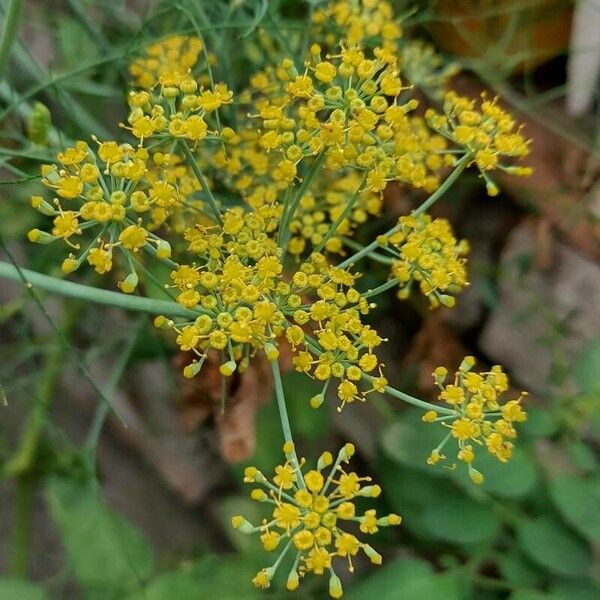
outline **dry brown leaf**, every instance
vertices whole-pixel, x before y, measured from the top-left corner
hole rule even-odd
[[[199,376],[189,380],[181,377],[180,415],[186,429],[191,432],[209,417],[214,417],[219,440],[219,449],[224,460],[234,463],[244,461],[253,455],[256,443],[255,421],[258,409],[272,398],[273,385],[270,367],[264,353],[259,353],[251,359],[248,368],[242,373],[236,372],[230,377],[224,380],[219,371],[220,360],[217,353],[210,353]],[[285,340],[279,340],[280,356],[279,360],[280,368],[284,371],[291,369],[291,349]],[[192,353],[179,353],[175,359],[175,366],[179,372],[193,360]],[[225,403],[222,405],[222,388],[225,381]]]

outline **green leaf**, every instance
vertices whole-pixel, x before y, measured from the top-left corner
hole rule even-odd
[[[366,579],[354,585],[344,596],[345,600],[363,600],[367,599],[388,600],[441,600],[461,600],[466,598],[466,591],[456,576],[445,574],[436,574],[428,563],[414,559],[398,560],[388,564]]]
[[[21,579],[10,577],[0,577],[0,600],[44,600],[46,597],[45,591],[39,586]]]
[[[567,450],[570,458],[578,469],[587,473],[590,473],[598,470],[598,461],[596,454],[590,446],[582,441],[574,441],[568,445]]]
[[[579,389],[582,394],[588,394],[597,391],[600,387],[600,339],[594,339],[587,344],[581,352],[573,367],[573,377]]]
[[[431,471],[421,471],[400,465],[385,456],[379,456],[377,472],[383,489],[383,493],[389,503],[403,518],[402,526],[409,530],[413,535],[425,540],[429,540],[429,533],[423,519],[423,515],[425,508],[428,504],[436,502],[436,498],[442,498],[455,492],[455,486],[448,480],[428,476]]]
[[[540,408],[532,407],[527,409],[527,420],[519,427],[523,435],[535,438],[542,437],[549,437],[557,432],[558,428],[558,422],[553,413],[546,408]]]
[[[521,549],[531,560],[557,574],[569,577],[585,576],[590,569],[591,557],[589,546],[558,521],[548,516],[543,516],[533,519],[522,521],[517,530],[517,538]]]
[[[538,477],[534,461],[528,453],[515,447],[512,458],[504,464],[482,449],[477,453],[474,465],[484,476],[484,481],[478,488],[502,498],[520,498],[532,491],[538,481]],[[473,484],[464,465],[459,464],[457,469],[453,473],[454,477],[467,489],[473,489]]]
[[[520,586],[536,586],[542,579],[542,573],[528,559],[521,555],[516,554],[501,554],[497,556],[497,562],[500,573],[507,580]]]
[[[421,421],[422,411],[409,410],[400,419],[389,426],[381,433],[381,446],[385,453],[396,462],[415,468],[426,470],[430,476],[448,476],[448,471],[442,468],[434,468],[427,464],[426,460],[431,452],[440,442],[446,434],[444,428],[435,424],[426,424]]]
[[[68,562],[81,585],[87,591],[86,598],[118,599],[123,597],[125,592],[132,591],[148,580],[153,570],[153,553],[149,544],[139,531],[121,517],[110,510],[99,496],[93,482],[57,476],[49,480],[46,487],[46,493],[52,518],[61,535]]]
[[[500,528],[500,520],[490,509],[486,504],[477,502],[468,496],[457,492],[436,496],[434,502],[429,502],[424,511],[423,518],[425,524],[432,536],[448,542],[462,544],[474,544],[484,542],[492,539],[497,535]]]
[[[550,594],[551,593],[552,600],[597,600],[600,596],[600,588],[595,584],[589,581],[559,581],[551,586]]]
[[[553,598],[548,594],[534,590],[519,590],[511,593],[509,600],[553,600]]]
[[[142,592],[130,598],[130,600],[204,600],[205,596],[200,583],[193,572],[189,571],[175,571],[162,574],[158,577]]]
[[[550,483],[550,494],[556,506],[566,521],[587,538],[595,542],[600,542],[600,477],[588,478],[583,478],[573,475],[561,475]]]
[[[240,496],[232,496],[221,499],[218,505],[218,511],[221,518],[222,526],[231,541],[240,553],[249,554],[255,552],[259,552],[264,556],[263,550],[258,540],[258,536],[252,536],[244,534],[232,527],[231,522],[231,518],[235,515],[241,515],[254,525],[260,524],[267,515],[269,506],[252,500],[248,497]],[[245,491],[249,492],[252,488],[249,486],[245,486]]]
[[[161,574],[154,579],[146,588],[127,596],[127,600],[203,600],[215,598],[219,600],[255,600],[264,599],[264,592],[253,587],[251,580],[263,563],[259,563],[245,555],[241,556],[210,555],[193,562],[188,562],[178,569]],[[264,563],[264,554],[260,558]]]

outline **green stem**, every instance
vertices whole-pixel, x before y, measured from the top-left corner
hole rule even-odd
[[[185,140],[181,140],[181,146],[185,154],[189,164],[203,189],[206,192],[211,209],[217,222],[220,224],[222,223],[221,215],[215,198],[202,171]]]
[[[0,78],[2,77],[11,52],[12,46],[17,36],[22,6],[22,0],[10,0],[5,15],[4,25],[0,42]]]
[[[35,479],[30,475],[17,478],[16,485],[15,506],[11,547],[11,554],[8,567],[8,573],[13,576],[23,578],[27,576],[28,556],[28,549],[31,530],[31,516],[33,500],[33,493],[35,489]]]
[[[338,216],[336,220],[332,223],[323,239],[314,252],[321,252],[328,242],[335,234],[342,223],[350,214],[360,195],[364,190],[363,186],[366,180],[366,173],[359,186],[351,198],[346,204],[342,212]]]
[[[132,332],[126,336],[127,341],[118,357],[115,367],[108,381],[105,394],[107,397],[112,398],[131,356],[140,334],[146,322],[146,317],[141,316],[136,326]],[[106,418],[111,409],[110,404],[103,402],[98,405],[94,416],[85,443],[85,447],[91,456],[95,455],[96,450],[101,432]]]
[[[276,396],[283,434],[285,442],[293,445],[293,441],[289,419],[287,411],[284,392],[282,382],[280,369],[277,360],[270,361],[274,383]],[[300,467],[300,463],[297,456],[294,445],[292,452],[295,464],[294,467],[297,473],[298,482],[305,487]]]
[[[365,299],[378,295],[394,287],[399,283],[397,278],[393,278],[383,284],[362,294]]]
[[[396,262],[393,258],[389,257],[383,256],[372,251],[368,256],[372,261],[378,262],[382,264],[392,265]],[[350,238],[346,237],[342,238],[344,245],[345,245],[357,251],[363,250],[364,246],[356,242]]]
[[[65,356],[65,347],[59,338],[55,338],[54,343],[46,359],[45,367],[37,382],[34,405],[29,415],[25,429],[20,438],[19,446],[12,457],[4,464],[3,475],[15,478],[16,491],[10,563],[9,571],[13,576],[26,576],[28,563],[28,549],[31,527],[31,515],[33,500],[39,477],[36,468],[40,444],[49,409]],[[80,316],[83,304],[71,305],[64,319],[63,327],[66,335],[76,324]]]
[[[449,415],[453,415],[455,413],[450,409],[421,400],[407,394],[389,386],[385,386],[385,391],[388,395],[392,396],[412,405],[425,410],[434,410],[435,412]]]
[[[325,149],[317,156],[294,196],[289,206],[284,206],[284,210],[280,226],[279,237],[279,245],[282,250],[284,257],[285,255],[290,236],[289,225],[293,219],[302,197],[310,185],[313,179],[320,169],[326,157],[327,149]]]
[[[466,153],[458,162],[454,170],[437,190],[415,210],[411,212],[411,216],[417,216],[428,210],[440,197],[444,195],[449,188],[453,185],[471,160],[473,156],[469,153]]]
[[[470,154],[465,154],[459,161],[453,171],[439,188],[426,200],[416,209],[410,215],[417,216],[423,213],[429,208],[453,185],[472,158]],[[379,241],[375,240],[369,244],[352,256],[340,263],[337,267],[344,268],[353,264],[379,247]],[[398,231],[400,225],[397,224],[382,235],[387,237]]]
[[[157,300],[105,290],[99,289],[49,276],[26,269],[20,269],[23,276],[27,279],[28,285],[54,293],[95,303],[113,306],[127,310],[150,313],[156,315],[160,314],[173,317],[185,317],[194,319],[201,313],[186,308],[174,302]],[[4,261],[0,261],[0,278],[6,279],[22,283],[21,277],[16,267]]]

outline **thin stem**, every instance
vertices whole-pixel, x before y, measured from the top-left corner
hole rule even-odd
[[[284,212],[280,228],[280,247],[285,255],[290,235],[289,225],[293,219],[301,199],[310,185],[313,179],[320,169],[325,159],[327,152],[327,148],[317,156],[296,192],[289,206],[284,208]]]
[[[396,262],[393,258],[384,256],[375,252],[371,252],[367,257],[374,261],[382,264],[391,265]],[[342,238],[344,245],[345,245],[357,251],[360,251],[365,247],[350,238],[344,237]]]
[[[27,286],[36,287],[54,293],[95,303],[113,306],[127,310],[150,313],[155,315],[160,314],[173,317],[185,317],[195,319],[201,312],[188,309],[174,302],[157,300],[105,290],[99,289],[49,276],[26,269],[19,269],[27,281]],[[23,283],[21,275],[16,267],[4,261],[0,261],[0,278]]]
[[[66,349],[57,336],[46,358],[44,369],[36,383],[35,403],[28,417],[25,429],[20,438],[19,446],[12,457],[4,464],[3,475],[15,478],[16,492],[9,571],[13,576],[26,576],[28,564],[28,550],[31,528],[31,515],[34,495],[40,476],[36,468],[40,445],[50,406],[65,357]],[[64,318],[63,326],[65,333],[71,331],[78,321],[83,305],[79,303],[70,307]]]
[[[455,182],[472,159],[471,153],[466,153],[458,162],[454,170],[437,190],[415,210],[411,212],[411,216],[417,216],[428,210]]]
[[[270,361],[278,407],[284,439],[286,443],[291,443],[293,447],[292,452],[294,460],[294,466],[297,473],[297,478],[300,484],[305,487],[300,467],[300,463],[298,459],[293,441],[290,424],[285,401],[285,397],[282,382],[280,369],[277,360]]]
[[[424,401],[416,398],[389,386],[385,386],[385,393],[412,405],[425,410],[434,410],[435,412],[449,415],[453,415],[455,413],[450,409]],[[366,380],[371,380],[371,377],[365,376]]]
[[[14,515],[11,548],[11,554],[8,569],[8,573],[14,576],[23,577],[27,576],[28,556],[28,549],[31,530],[31,516],[33,500],[33,493],[35,489],[35,481],[31,473],[17,479],[16,484],[15,509]]]
[[[360,195],[364,190],[363,186],[366,180],[366,172],[359,186],[351,198],[346,204],[342,212],[338,216],[336,220],[331,224],[326,234],[321,242],[316,248],[315,252],[321,252],[328,242],[335,234],[342,223],[350,214]]]
[[[399,282],[397,278],[393,278],[381,285],[362,294],[365,299],[378,295],[396,286]]]
[[[429,208],[453,185],[472,158],[470,153],[463,156],[459,161],[453,171],[439,188],[426,200],[416,209],[410,214],[416,216],[421,214]],[[353,264],[365,256],[368,255],[379,247],[379,243],[376,239],[352,256],[341,262],[337,267],[343,268]],[[397,231],[401,225],[397,224],[384,234],[385,237],[389,236]]]
[[[132,333],[127,335],[128,341],[124,346],[118,357],[117,362],[108,382],[105,393],[107,397],[112,397],[123,374],[127,365],[139,336],[145,324],[145,317],[141,316],[139,321]],[[99,404],[95,413],[86,439],[85,446],[92,457],[95,453],[104,422],[110,411],[110,406],[104,402]]]
[[[217,222],[220,224],[222,223],[221,215],[215,198],[202,171],[185,140],[180,140],[180,144],[185,154],[189,164],[203,189],[206,192],[211,209]]]
[[[18,28],[22,6],[22,0],[10,0],[5,15],[4,25],[0,42],[0,78],[2,77],[7,63],[9,59],[13,44],[18,34]]]

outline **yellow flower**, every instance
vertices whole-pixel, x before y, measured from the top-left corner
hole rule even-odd
[[[505,462],[512,456],[513,442],[517,435],[514,425],[526,421],[526,414],[521,405],[525,392],[516,400],[510,400],[503,404],[499,395],[509,387],[508,379],[500,366],[494,366],[488,372],[478,373],[471,371],[476,361],[470,356],[464,359],[454,377],[453,383],[446,383],[447,370],[439,366],[433,373],[435,383],[440,389],[439,398],[452,408],[450,414],[436,411],[428,411],[423,417],[424,421],[430,423],[437,422],[450,430],[449,434],[431,454],[427,462],[433,465],[445,458],[440,452],[452,437],[457,441],[458,447],[457,459],[467,465],[469,476],[474,483],[479,484],[483,482],[483,475],[472,466],[476,459],[476,448],[484,448],[501,462]]]
[[[330,453],[326,452],[319,458],[316,469],[309,470],[302,474],[300,465],[304,465],[304,458],[298,463],[292,454],[294,446],[286,444],[283,448],[288,460],[278,468],[272,485],[254,466],[246,469],[245,483],[259,483],[270,491],[270,498],[266,493],[258,494],[253,490],[250,496],[255,500],[274,504],[271,521],[264,520],[257,528],[240,516],[233,517],[232,523],[240,532],[250,534],[260,531],[262,544],[268,552],[279,546],[281,538],[289,536],[292,545],[296,552],[296,558],[288,579],[288,589],[294,589],[298,586],[299,578],[311,572],[319,576],[331,570],[330,588],[333,597],[341,597],[341,586],[332,568],[332,559],[337,556],[346,559],[351,573],[354,569],[352,560],[362,549],[372,562],[381,565],[381,556],[352,533],[347,532],[341,527],[344,522],[358,521],[361,532],[368,534],[374,533],[382,526],[398,525],[402,519],[394,514],[378,518],[374,510],[367,510],[363,516],[356,516],[355,499],[362,496],[374,497],[373,489],[379,486],[362,486],[363,482],[371,481],[369,477],[359,477],[355,472],[346,472],[343,466],[355,452],[353,446],[348,444],[339,452],[335,463]],[[253,583],[264,588],[271,580],[283,557],[290,549],[289,543],[283,550],[273,566],[259,572]],[[289,468],[298,475],[287,492],[281,492],[281,485],[277,478],[282,469],[287,472]],[[327,478],[321,471],[331,466]]]

